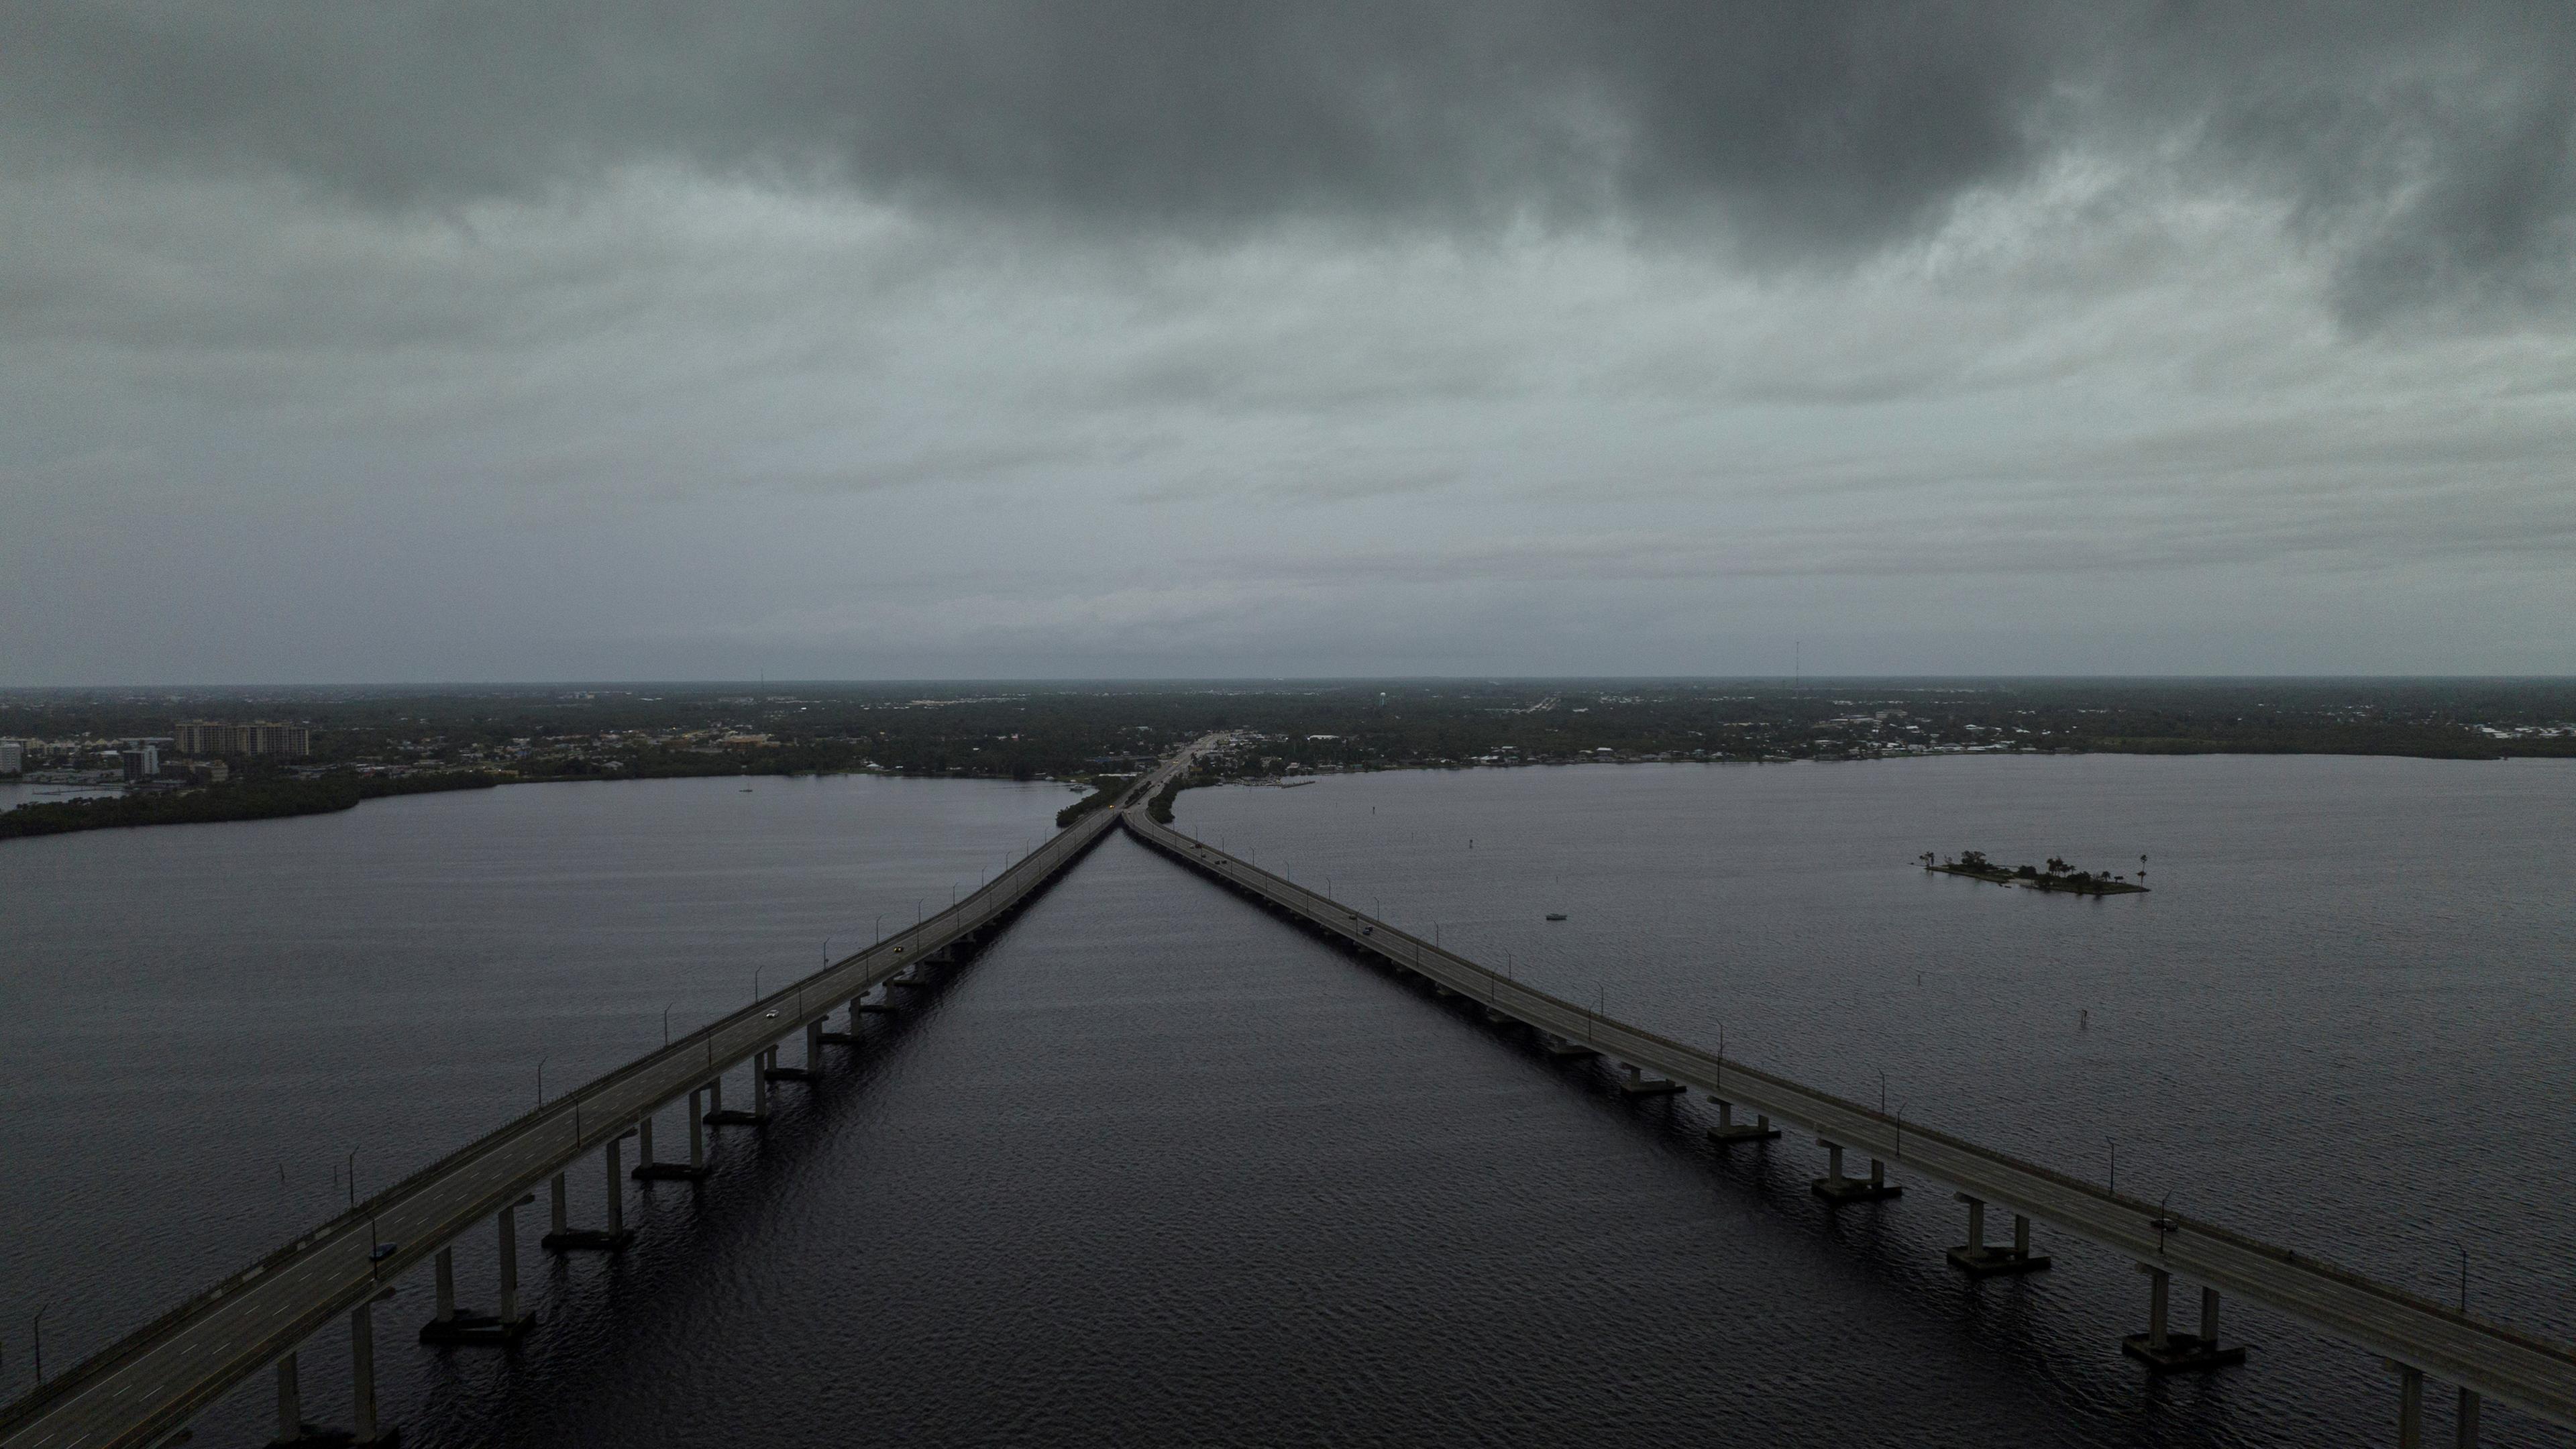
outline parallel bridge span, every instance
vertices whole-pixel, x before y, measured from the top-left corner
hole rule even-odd
[[[1955,1187],[1979,1215],[1991,1203],[2130,1257],[2156,1278],[2159,1315],[2166,1276],[2252,1299],[2388,1361],[2400,1376],[2400,1443],[2419,1442],[2423,1375],[2457,1385],[2470,1443],[2480,1398],[2497,1399],[2563,1426],[2576,1427],[2576,1352],[2294,1251],[2127,1196],[1616,1020],[1536,989],[1153,821],[1143,807],[1131,806],[1120,817],[1130,834],[1173,859],[1350,947],[1410,971],[1533,1029],[1811,1132],[1822,1142],[1856,1151]]]
[[[932,960],[999,927],[1115,827],[1115,808],[1093,810],[954,906],[842,959],[684,1038],[603,1075],[449,1155],[206,1289],[0,1410],[0,1449],[117,1449],[163,1443],[227,1391],[270,1365],[280,1365],[281,1439],[299,1433],[293,1357],[298,1347],[345,1313],[352,1319],[352,1360],[359,1381],[357,1443],[375,1442],[371,1309],[398,1277],[487,1221],[499,1219],[503,1243],[514,1243],[511,1214],[532,1190],[593,1150],[604,1150],[611,1184],[621,1184],[618,1147],[653,1112],[719,1081],[727,1070],[752,1062],[755,1080],[778,1042],[802,1030],[813,1052],[830,1011],[858,999],[917,963]],[[1193,746],[1134,787],[1128,798],[1140,798],[1193,758]],[[595,1230],[573,1236],[610,1240]]]

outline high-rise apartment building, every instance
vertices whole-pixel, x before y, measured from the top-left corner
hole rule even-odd
[[[0,740],[0,774],[14,774],[22,772],[25,766],[25,752],[23,744],[17,740]]]
[[[183,722],[175,727],[175,742],[178,753],[195,756],[255,756],[300,757],[310,754],[310,728],[304,725],[268,722],[237,724],[202,722]]]

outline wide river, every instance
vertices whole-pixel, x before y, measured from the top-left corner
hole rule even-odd
[[[631,1189],[638,1244],[615,1259],[523,1257],[541,1328],[513,1351],[420,1348],[425,1272],[378,1316],[384,1407],[412,1445],[1543,1442],[2128,1446],[2393,1443],[2394,1382],[2375,1362],[2244,1304],[2229,1314],[2253,1361],[2218,1377],[2149,1383],[2116,1349],[2144,1320],[2144,1283],[2125,1262],[2041,1235],[2053,1272],[1970,1286],[1939,1261],[1962,1214],[1926,1183],[1889,1205],[1829,1212],[1804,1191],[1822,1155],[1795,1138],[1723,1158],[1702,1141],[1703,1107],[1622,1100],[1597,1065],[1564,1067],[1114,838],[916,1012],[885,1019],[821,1088],[784,1087],[770,1128],[720,1132],[711,1180]],[[2438,1296],[2457,1293],[2465,1248],[2473,1308],[2562,1339],[2576,1333],[2576,1138],[2571,1138],[2576,764],[2084,757],[1385,774],[1181,796],[1181,825],[1574,999],[2004,1148],[2174,1204]],[[924,907],[1045,832],[1062,788],[842,778],[547,786],[372,802],[337,816],[0,843],[0,1379],[23,1391],[35,1308],[54,1369],[337,1207],[350,1157],[362,1195],[528,1106],[630,1055],[733,1005]],[[1964,848],[2148,873],[2151,895],[2079,900],[1924,874],[1912,857]],[[330,1329],[305,1351],[309,1418],[346,1422],[346,1333]],[[270,1428],[265,1377],[199,1420],[197,1443],[255,1445]],[[2490,1408],[2486,1443],[2558,1444],[2567,1436]],[[490,1243],[459,1245],[464,1297],[489,1305]],[[596,1221],[596,1171],[574,1174],[575,1220]]]

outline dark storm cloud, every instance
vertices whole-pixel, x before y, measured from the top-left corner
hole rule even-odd
[[[17,5],[0,59],[0,118],[19,153],[147,166],[277,171],[371,206],[435,207],[584,183],[622,162],[665,162],[813,181],[1045,227],[1228,234],[1283,219],[1487,234],[1509,223],[1634,225],[1672,245],[1718,240],[1765,264],[1847,260],[1930,228],[1959,197],[2080,153],[2180,167],[2187,185],[2251,188],[2333,255],[2345,319],[2373,324],[2435,303],[2504,309],[2562,300],[2576,205],[2576,6],[2204,5],[1447,4],[987,3],[602,7],[556,3],[421,6],[318,4]]]

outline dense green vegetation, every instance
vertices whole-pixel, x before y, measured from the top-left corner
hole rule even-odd
[[[490,774],[456,773],[384,779],[336,773],[312,779],[259,779],[180,792],[33,804],[0,813],[0,839],[112,828],[250,820],[335,812],[350,809],[367,799],[398,795],[493,787],[498,781]]]
[[[1054,819],[1058,829],[1066,828],[1095,811],[1113,804],[1133,781],[1133,776],[1098,776],[1093,779],[1094,791],[1060,811]]]
[[[2153,753],[2329,753],[2469,759],[2576,754],[2576,682],[2557,680],[1585,680],[1138,683],[637,685],[299,691],[0,690],[0,737],[94,741],[102,751],[123,735],[168,735],[180,719],[288,719],[312,727],[316,764],[425,775],[474,770],[525,781],[764,775],[863,770],[903,775],[1082,781],[1140,773],[1178,744],[1218,729],[1250,736],[1222,765],[1228,778],[1271,778],[1308,771],[1656,759],[1726,762],[1849,759],[1956,750]],[[133,819],[253,818],[255,793],[223,806],[148,802],[129,807]],[[42,813],[10,823],[11,834],[54,828]]]

